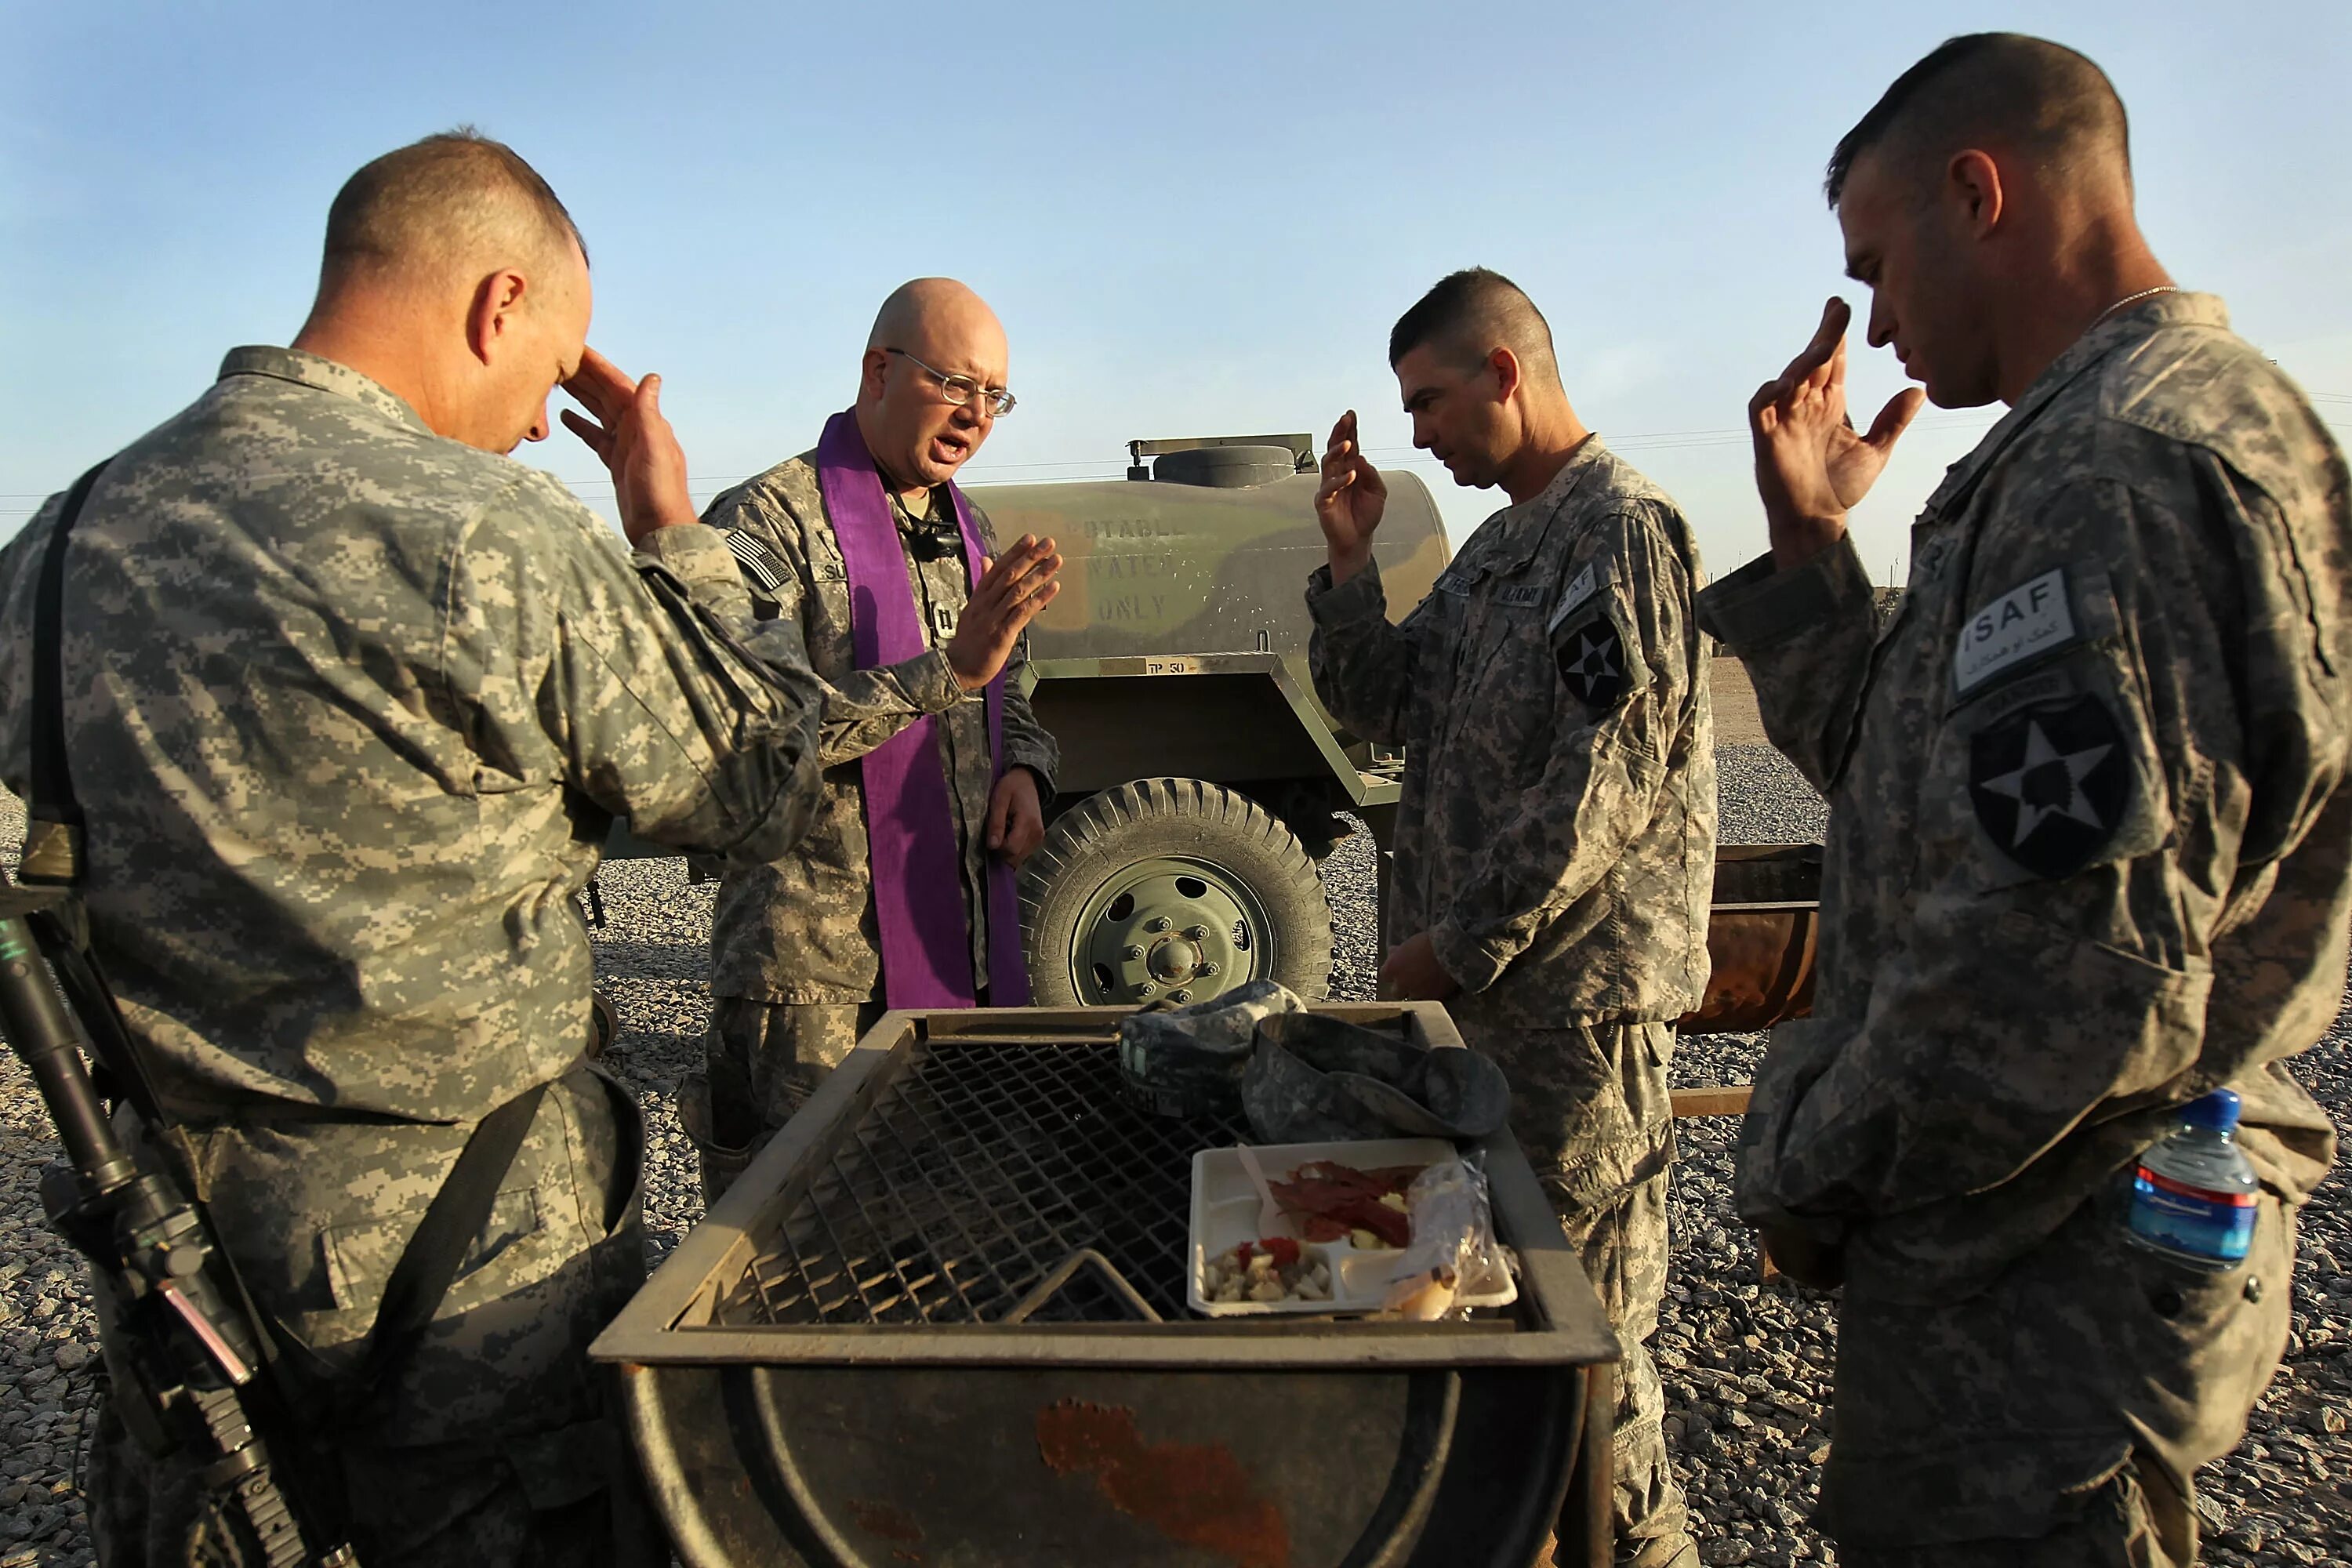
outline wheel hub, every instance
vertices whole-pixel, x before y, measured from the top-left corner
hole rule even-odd
[[[1089,899],[1072,953],[1079,994],[1091,1004],[1132,1005],[1164,998],[1181,1004],[1208,998],[1272,970],[1273,958],[1265,917],[1246,885],[1218,868],[1192,860],[1151,860],[1125,867]]]
[[[1153,978],[1165,984],[1181,984],[1194,978],[1203,959],[1202,952],[1191,942],[1179,936],[1162,941],[1150,952],[1149,967]]]

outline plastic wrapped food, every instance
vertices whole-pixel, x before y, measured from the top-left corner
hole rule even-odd
[[[1455,1312],[1457,1298],[1476,1293],[1501,1264],[1493,1232],[1490,1205],[1484,1175],[1456,1156],[1429,1165],[1412,1184],[1403,1195],[1412,1237],[1398,1257],[1383,1301],[1383,1310],[1416,1321],[1434,1321]]]

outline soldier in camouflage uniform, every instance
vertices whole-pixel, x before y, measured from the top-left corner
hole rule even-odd
[[[712,926],[713,1013],[703,1076],[682,1088],[682,1106],[701,1157],[706,1196],[714,1198],[882,1012],[887,989],[861,762],[912,724],[935,715],[938,764],[946,775],[961,886],[940,893],[962,904],[970,971],[985,992],[992,959],[1019,944],[1018,913],[988,897],[999,866],[1017,866],[1040,842],[1059,752],[1018,687],[1025,656],[1013,637],[1058,591],[1053,541],[1025,537],[973,584],[950,484],[1009,407],[1006,337],[992,312],[963,284],[927,278],[898,289],[881,308],[863,359],[854,421],[890,507],[926,649],[912,658],[867,667],[854,648],[852,575],[823,490],[817,450],[787,460],[714,499],[704,516],[736,546],[761,613],[797,626],[828,695],[822,744],[824,788],[813,829],[788,856],[733,856],[726,865]],[[1002,754],[992,750],[981,690],[1003,675]],[[984,513],[966,503],[986,555],[997,554]],[[1022,1005],[1026,990],[988,1001]]]
[[[1776,1031],[1744,1129],[1737,1202],[1792,1273],[1844,1285],[1824,1520],[1850,1564],[2187,1563],[2197,1551],[2192,1472],[2234,1445],[2286,1337],[2295,1211],[2334,1158],[2328,1121],[2287,1069],[2342,1001],[2352,865],[2345,616],[2352,540],[2346,464],[2300,393],[2229,328],[2219,300],[2175,289],[2135,226],[2123,106],[2095,64],[2042,40],[1986,34],[1952,40],[1908,71],[1839,146],[1829,178],[1853,274],[1874,290],[1870,330],[1943,406],[2011,405],[1974,452],[1950,469],[1913,527],[1909,592],[1883,636],[1843,514],[1868,489],[1922,394],[1906,390],[1860,436],[1844,421],[1844,305],[1833,300],[1812,345],[1750,405],[1773,550],[1701,596],[1702,619],[1746,660],[1769,733],[1832,804],[1815,1016]],[[2130,1243],[2124,1222],[2136,1155],[2171,1131],[2179,1107],[2221,1085],[2244,1097],[2241,1144],[2263,1184],[2251,1257],[2209,1271]]]
[[[325,1434],[368,1565],[666,1563],[584,1350],[643,1279],[640,1119],[626,1090],[585,1065],[592,957],[575,902],[613,817],[680,847],[778,853],[801,833],[815,798],[818,688],[789,637],[749,647],[750,602],[719,534],[697,524],[653,379],[637,387],[583,346],[590,307],[585,257],[561,203],[510,150],[460,132],[390,153],[354,174],[331,209],[319,302],[293,348],[237,348],[210,392],[112,458],[69,538],[62,646],[68,752],[88,828],[83,890],[99,952],[173,1129],[131,1129],[198,1195],[260,1308],[344,1378],[355,1371],[390,1273],[475,1126],[494,1109],[543,1087],[534,1120],[439,1314],[366,1413]],[[93,1529],[104,1563],[184,1563],[209,1510],[185,1460],[148,1457],[109,1407],[88,1471]],[[19,793],[27,780],[35,580],[59,510],[53,500],[0,555],[0,763]],[[562,375],[602,422],[574,420],[613,468],[635,557],[554,480],[502,455],[547,433],[547,394]]]
[[[1465,485],[1503,487],[1513,503],[1482,525],[1402,625],[1391,626],[1371,546],[1386,490],[1360,447],[1352,412],[1334,428],[1317,502],[1331,560],[1310,578],[1311,664],[1318,694],[1351,730],[1407,752],[1384,920],[1388,994],[1446,1000],[1466,1041],[1501,1063],[1513,1087],[1513,1129],[1548,1187],[1622,1340],[1614,1511],[1620,1559],[1650,1567],[1696,1563],[1661,1431],[1664,1395],[1645,1344],[1657,1324],[1666,1268],[1666,1189],[1674,1143],[1666,1075],[1674,1019],[1696,1004],[1706,986],[1716,811],[1706,647],[1690,616],[1700,561],[1689,527],[1671,499],[1587,432],[1562,390],[1547,325],[1525,295],[1496,274],[1476,269],[1447,278],[1396,325],[1390,351],[1418,447],[1433,450]]]

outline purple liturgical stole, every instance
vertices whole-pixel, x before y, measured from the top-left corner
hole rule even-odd
[[[877,915],[884,999],[891,1009],[971,1006],[976,999],[954,809],[937,735],[939,719],[927,714],[860,760],[869,844],[869,868]],[[930,647],[910,584],[907,557],[881,479],[850,411],[831,417],[816,449],[821,494],[845,562],[850,594],[853,652],[856,668],[872,669],[919,657]],[[992,1006],[1025,1005],[1029,1000],[1014,874],[1008,863],[991,859],[987,870],[988,986]],[[1005,676],[1002,671],[985,689],[986,731],[994,778],[1003,774],[1003,718]],[[953,483],[949,484],[971,581],[978,582],[984,551],[966,500]]]

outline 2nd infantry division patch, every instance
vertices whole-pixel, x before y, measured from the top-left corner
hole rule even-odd
[[[1614,709],[1630,689],[1626,653],[1621,633],[1609,616],[1601,616],[1566,634],[1554,650],[1558,668],[1571,695],[1596,711]]]
[[[1990,724],[1971,738],[1969,790],[1976,815],[1997,847],[2023,868],[2045,879],[2065,877],[2091,863],[2121,826],[2132,801],[2132,772],[2121,731],[2104,700],[2086,695],[2067,703],[2030,705]]]

